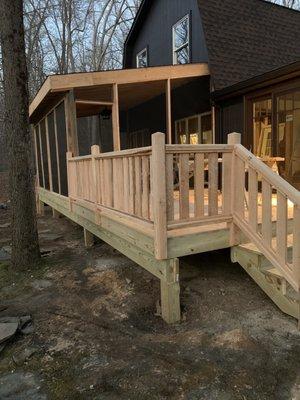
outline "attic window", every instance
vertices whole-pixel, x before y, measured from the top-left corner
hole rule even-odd
[[[173,26],[173,64],[186,64],[190,62],[190,20],[189,15],[187,15],[184,17]]]
[[[148,56],[147,47],[137,54],[136,62],[137,66],[137,68],[144,68],[148,66]]]

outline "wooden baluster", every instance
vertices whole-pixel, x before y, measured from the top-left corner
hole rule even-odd
[[[262,182],[262,233],[263,241],[269,246],[271,246],[272,240],[272,190],[271,186],[267,181],[263,179]]]
[[[204,214],[204,153],[197,153],[195,154],[194,163],[194,181],[195,213],[195,217],[200,218],[205,215]]]
[[[124,191],[124,211],[127,213],[129,213],[129,161],[128,157],[124,157],[123,160],[123,173]]]
[[[99,165],[98,163],[99,168],[100,186],[100,197],[99,204],[104,205],[105,203],[105,196],[106,190],[104,182],[104,161],[103,159],[99,159]]]
[[[254,231],[255,233],[257,232],[258,224],[258,177],[256,172],[253,168],[249,167],[248,191],[249,195],[249,211],[248,209],[249,217],[249,223],[251,227]]]
[[[224,215],[230,215],[231,213],[231,198],[232,192],[231,193],[232,172],[232,157],[233,157],[232,153],[223,153],[222,158],[222,210]]]
[[[92,169],[91,167],[92,173],[92,193],[91,200],[97,204],[100,204],[100,180],[98,164],[98,160],[96,159],[100,154],[100,149],[98,145],[94,145],[91,147],[92,163]]]
[[[113,171],[112,160],[110,159],[105,159],[104,162],[104,168],[105,172],[104,181],[104,185],[106,189],[106,206],[109,207],[113,207]]]
[[[298,286],[299,289],[300,287],[300,206],[298,205],[294,205],[293,226],[293,274],[296,282]]]
[[[173,157],[173,153],[171,154],[167,154],[166,157],[166,189],[167,195],[166,193],[167,199],[167,220],[169,221],[173,221],[174,219],[174,168]]]
[[[143,156],[145,157],[142,157],[142,205],[142,214],[143,218],[148,219],[150,218],[150,209],[149,211],[150,203],[149,199],[150,195],[150,172],[149,157],[147,156]]]
[[[232,178],[234,183],[234,201],[233,212],[235,212],[240,218],[244,219],[245,213],[244,199],[245,193],[245,162],[238,157],[239,156],[234,155],[234,169]]]
[[[129,160],[129,213],[133,215],[134,215],[135,211],[135,172],[134,157],[130,157]]]
[[[179,211],[180,219],[188,219],[189,217],[189,154],[180,154],[179,157]]]
[[[152,134],[152,164],[151,173],[152,177],[153,203],[154,225],[154,238],[155,256],[158,260],[167,259],[167,223],[166,200],[166,165],[165,142],[165,135],[161,133]]]
[[[209,185],[209,193],[208,198],[209,204],[208,208],[210,216],[214,216],[218,215],[218,155],[217,153],[213,153],[208,155],[208,163]]]
[[[138,155],[135,158],[135,215],[139,216],[140,218],[142,215],[142,184],[141,180],[142,176],[141,173],[141,159]]]
[[[281,261],[282,262],[286,263],[287,249],[287,223],[288,219],[287,206],[287,197],[278,191],[277,192],[277,213],[276,232],[277,254]]]

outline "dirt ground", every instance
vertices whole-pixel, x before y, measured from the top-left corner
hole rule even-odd
[[[84,249],[82,229],[64,218],[53,219],[49,209],[46,216],[39,219],[40,241],[44,256],[39,266],[25,273],[12,272],[7,262],[0,262],[0,317],[9,316],[33,315],[34,329],[32,333],[15,337],[0,354],[0,399],[35,400],[53,399],[146,400],[164,399],[213,400],[267,400],[300,399],[300,337],[295,320],[281,313],[237,264],[231,264],[228,251],[216,252],[181,259],[181,299],[183,319],[181,323],[173,326],[166,325],[157,314],[157,302],[159,298],[159,281],[104,243],[99,241],[92,249]],[[0,247],[9,245],[9,212],[0,209]]]

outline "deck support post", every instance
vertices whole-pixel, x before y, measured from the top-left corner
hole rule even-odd
[[[166,270],[166,276],[161,279],[161,310],[162,318],[169,324],[171,324],[179,322],[181,318],[180,303],[180,295],[179,272],[179,262],[178,258],[173,258],[175,259],[168,260],[168,266]]]
[[[84,239],[85,247],[89,248],[93,246],[94,244],[94,235],[90,232],[84,228]]]
[[[60,218],[61,215],[56,209],[52,208],[52,214],[53,218],[57,219]]]
[[[169,324],[180,322],[181,317],[180,308],[180,287],[179,282],[168,283],[164,281],[161,281],[161,307],[162,319]]]

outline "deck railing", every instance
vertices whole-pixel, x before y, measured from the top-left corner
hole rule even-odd
[[[231,228],[231,245],[238,244],[237,228],[244,233],[279,270],[293,287],[298,290],[300,282],[300,193],[260,160],[238,143],[239,134],[230,134],[228,145],[165,145],[165,134],[152,134],[152,146],[138,149],[100,154],[98,146],[93,146],[91,155],[83,157],[72,157],[68,154],[68,172],[69,198],[76,200],[83,200],[100,209],[107,209],[148,222],[152,226],[155,244],[155,254],[157,259],[167,259],[167,242],[169,233],[177,229],[187,229],[207,224],[228,223]],[[288,229],[290,223],[289,219],[293,219],[293,234]],[[287,251],[288,244],[292,246],[292,250]]]

